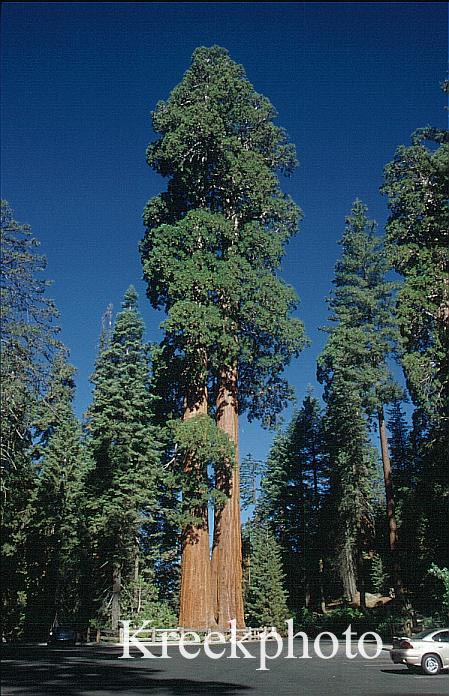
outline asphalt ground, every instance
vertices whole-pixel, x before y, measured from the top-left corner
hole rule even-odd
[[[138,649],[130,648],[131,659],[119,659],[123,649],[116,647],[94,646],[60,647],[34,646],[2,646],[2,696],[166,696],[196,695],[251,696],[449,696],[449,676],[447,672],[432,677],[409,672],[405,666],[392,664],[387,650],[371,661],[359,656],[351,660],[346,657],[344,643],[340,644],[336,656],[328,660],[319,659],[310,649],[311,659],[286,659],[286,647],[277,659],[267,660],[268,671],[259,671],[259,643],[244,643],[255,659],[229,659],[231,646],[225,645],[225,655],[215,661],[206,656],[201,646],[199,656],[189,661],[181,656],[178,646],[169,646],[167,650],[170,659],[143,659]],[[274,643],[267,643],[266,653],[273,656],[277,647]],[[302,641],[295,642],[294,654],[301,654]],[[161,647],[149,649],[155,655],[161,655]],[[322,651],[329,654],[332,646],[323,644]],[[375,648],[366,646],[367,654],[373,654]],[[215,645],[212,649],[218,653],[224,646]],[[193,645],[187,649],[194,652]]]

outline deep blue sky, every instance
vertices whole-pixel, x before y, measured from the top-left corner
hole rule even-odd
[[[438,87],[447,70],[447,4],[437,3],[8,3],[2,5],[3,71],[2,197],[9,201],[19,221],[30,223],[48,259],[47,276],[55,280],[51,293],[61,311],[62,337],[78,370],[77,413],[82,414],[90,400],[89,376],[92,371],[102,314],[109,301],[117,309],[129,283],[137,285],[149,338],[155,339],[162,316],[153,312],[146,301],[137,246],[142,234],[141,214],[147,200],[165,187],[165,181],[147,168],[144,150],[153,137],[149,112],[181,79],[196,46],[218,44],[228,48],[233,59],[243,64],[256,89],[269,97],[279,112],[278,123],[286,128],[299,153],[300,168],[285,186],[306,214],[299,233],[288,248],[282,274],[296,288],[301,298],[300,314],[313,345],[287,371],[301,401],[307,384],[315,382],[315,362],[325,337],[317,328],[326,321],[325,297],[329,291],[345,216],[356,196],[363,199],[382,228],[387,215],[386,202],[379,192],[384,164],[391,159],[398,144],[408,143],[413,129],[429,124],[445,126],[444,98]],[[241,422],[241,451],[264,455],[272,436]]]

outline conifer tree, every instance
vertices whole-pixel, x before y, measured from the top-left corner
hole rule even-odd
[[[357,199],[348,217],[341,243],[343,250],[341,258],[336,264],[334,285],[335,289],[328,303],[332,313],[330,319],[336,324],[325,329],[330,335],[318,362],[318,377],[328,390],[337,374],[341,385],[346,382],[349,390],[356,390],[368,419],[377,418],[384,475],[389,546],[391,552],[396,589],[400,586],[397,553],[397,527],[390,460],[384,410],[384,406],[402,396],[402,391],[392,376],[388,362],[396,347],[397,329],[393,306],[393,294],[394,284],[384,279],[389,267],[380,239],[374,235],[375,223],[366,218],[367,207]]]
[[[250,551],[247,557],[247,563],[245,571],[245,614],[248,625],[274,627],[279,631],[285,628],[285,621],[290,617],[287,605],[287,592],[284,587],[284,576],[282,565],[281,550],[271,530],[256,520],[247,522],[245,532],[248,537]]]
[[[38,240],[32,236],[30,227],[15,221],[9,203],[1,201],[1,356],[0,371],[2,436],[1,441],[1,496],[3,621],[4,635],[20,637],[23,625],[27,580],[25,561],[25,531],[29,501],[34,489],[34,471],[32,459],[32,427],[37,401],[45,391],[53,350],[58,347],[56,318],[57,314],[54,304],[45,294],[49,283],[41,275],[46,266],[46,259],[37,252]]]
[[[98,598],[111,607],[110,619],[113,629],[118,628],[123,587],[138,577],[142,562],[140,537],[144,524],[150,519],[157,507],[157,493],[160,480],[158,431],[153,423],[154,398],[150,390],[148,350],[143,341],[144,325],[137,308],[137,293],[131,286],[125,294],[121,312],[117,316],[108,347],[100,353],[92,380],[94,385],[93,402],[89,409],[87,426],[94,467],[89,480],[91,516]]]
[[[295,293],[276,276],[286,240],[296,231],[300,211],[280,190],[277,173],[289,173],[296,164],[294,149],[288,142],[284,131],[273,123],[276,113],[267,99],[256,93],[241,67],[232,61],[225,49],[216,47],[196,49],[189,69],[167,100],[158,104],[153,116],[153,128],[161,137],[147,148],[148,164],[169,180],[166,192],[150,200],[144,215],[147,231],[140,249],[150,301],[168,312],[162,358],[178,367],[172,373],[178,380],[178,404],[185,420],[207,412],[215,415],[217,425],[234,443],[234,458],[217,472],[215,485],[229,500],[216,506],[211,572],[209,562],[207,506],[203,506],[198,524],[183,536],[183,581],[191,578],[182,594],[180,621],[196,625],[214,620],[226,628],[231,617],[244,625],[241,584],[241,550],[238,455],[238,414],[248,409],[249,417],[272,418],[291,394],[288,385],[280,376],[283,367],[303,346],[302,324],[289,316],[296,303]],[[196,472],[199,487],[203,487],[207,474],[204,462]]]
[[[386,166],[383,191],[388,197],[390,215],[386,228],[386,240],[393,267],[404,279],[397,296],[397,312],[402,342],[402,361],[409,389],[414,402],[436,422],[446,423],[445,433],[449,417],[449,372],[447,346],[449,342],[449,208],[448,200],[449,154],[449,132],[430,128],[422,128],[414,133],[411,146],[399,147],[392,162]]]
[[[322,502],[327,490],[327,479],[320,405],[309,389],[299,412],[295,413],[286,431],[278,434],[266,464],[266,471],[262,481],[262,494],[257,507],[258,515],[269,524],[281,548],[290,608],[295,611],[310,604],[312,595],[316,605],[321,601],[321,593],[319,573],[319,563],[323,548],[319,532]]]
[[[447,542],[447,521],[449,517],[449,477],[446,454],[449,450],[449,309],[449,134],[447,130],[428,127],[419,129],[413,134],[411,145],[399,147],[392,161],[386,166],[383,192],[387,195],[390,214],[386,228],[386,242],[393,266],[403,279],[397,298],[397,313],[401,338],[401,360],[412,400],[417,408],[417,418],[421,423],[417,453],[420,466],[416,490],[416,513],[422,521],[422,547],[432,548],[433,560],[443,567],[449,566],[449,548]],[[447,93],[447,81],[444,86]]]
[[[30,504],[26,546],[27,571],[29,584],[27,602],[27,638],[45,638],[52,624],[67,622],[76,624],[81,621],[82,601],[82,573],[85,562],[86,540],[84,510],[86,495],[86,481],[90,466],[89,454],[82,442],[81,427],[72,411],[74,388],[73,378],[74,368],[66,362],[65,355],[61,353],[55,357],[48,391],[39,405],[39,416],[36,422],[36,437],[37,443],[35,452],[37,471],[35,491]]]
[[[412,486],[415,476],[413,457],[410,444],[408,423],[400,401],[394,401],[389,411],[388,423],[389,439],[389,445],[392,469],[395,482],[395,487],[399,492],[401,488]]]
[[[356,389],[345,380],[341,380],[337,371],[326,394],[327,404],[325,416],[325,435],[329,461],[330,491],[323,517],[325,523],[330,530],[330,541],[334,546],[336,564],[341,580],[345,597],[349,601],[353,601],[358,588],[363,596],[362,573],[362,563],[363,553],[371,544],[373,533],[373,497],[372,484],[375,466],[375,459],[369,439],[360,396]]]

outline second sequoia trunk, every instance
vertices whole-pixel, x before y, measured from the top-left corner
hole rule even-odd
[[[212,589],[212,601],[215,618],[219,628],[228,628],[231,620],[235,618],[238,629],[245,626],[242,590],[242,552],[240,506],[240,485],[238,459],[238,428],[237,369],[234,368],[221,372],[217,398],[217,426],[229,436],[235,447],[234,461],[217,473],[216,487],[227,495],[227,502],[215,510],[211,579]]]
[[[189,523],[182,529],[182,553],[179,625],[187,628],[204,629],[214,625],[211,597],[210,570],[210,553],[208,519],[208,506],[206,502],[189,511],[200,523]],[[184,420],[190,419],[198,415],[207,413],[207,395],[205,391],[195,404],[186,406],[184,414]],[[184,470],[190,476],[194,476],[200,484],[206,475],[201,463],[195,462],[193,456],[187,455],[184,464]]]

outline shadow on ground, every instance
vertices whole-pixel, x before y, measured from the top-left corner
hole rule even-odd
[[[33,646],[27,647],[11,648],[2,651],[2,696],[62,696],[82,696],[94,692],[105,696],[121,693],[135,696],[155,693],[165,696],[199,695],[212,693],[221,696],[231,696],[252,690],[248,687],[238,684],[218,682],[203,682],[190,679],[162,678],[163,670],[155,668],[151,659],[139,660],[139,667],[136,666],[137,660],[118,660],[119,652],[92,650],[88,648],[60,649]]]

